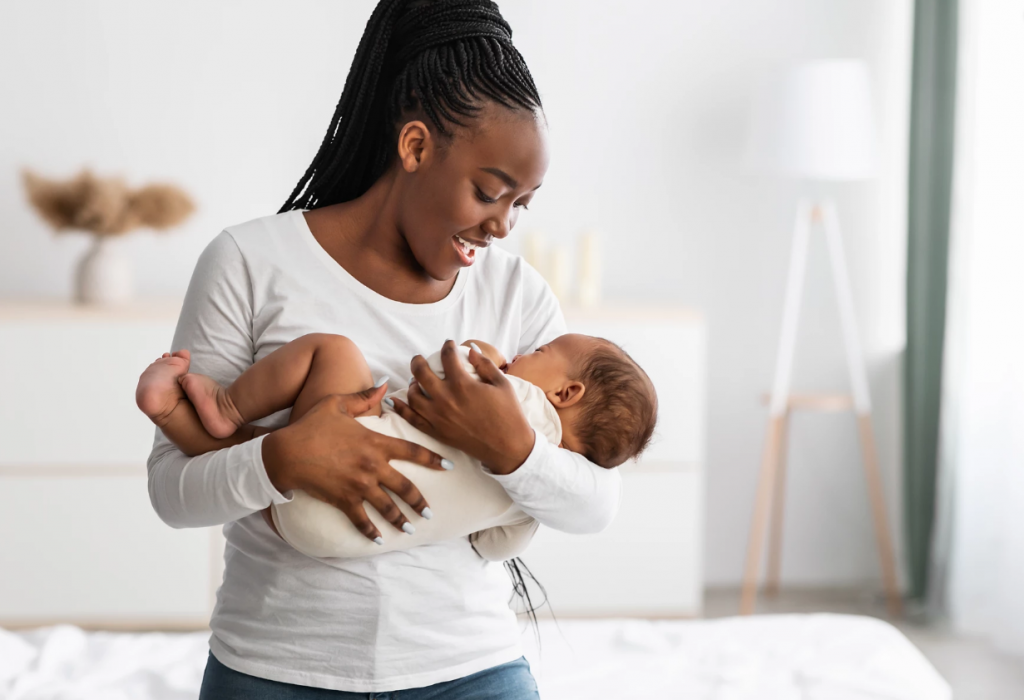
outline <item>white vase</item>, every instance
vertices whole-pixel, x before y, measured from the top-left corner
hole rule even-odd
[[[133,296],[133,272],[131,260],[123,254],[117,242],[108,236],[94,236],[92,245],[80,261],[76,272],[75,289],[77,302],[88,304],[116,305],[129,302]]]

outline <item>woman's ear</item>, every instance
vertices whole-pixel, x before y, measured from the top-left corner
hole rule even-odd
[[[568,408],[578,403],[582,398],[585,392],[585,386],[582,382],[576,381],[570,381],[557,389],[547,392],[547,397],[555,407],[561,409]]]
[[[416,172],[428,156],[434,145],[432,135],[424,122],[416,120],[405,124],[398,137],[398,155],[403,168],[408,172]]]

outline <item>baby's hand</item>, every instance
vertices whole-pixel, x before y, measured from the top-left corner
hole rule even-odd
[[[483,341],[477,340],[468,340],[461,345],[469,348],[471,343],[475,343],[482,354],[493,362],[498,368],[503,370],[507,364],[506,358],[493,346]]]

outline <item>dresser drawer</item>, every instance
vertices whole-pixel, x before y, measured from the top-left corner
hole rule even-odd
[[[591,535],[572,535],[541,527],[522,559],[546,589],[554,616],[698,616],[702,606],[702,527],[703,479],[699,469],[655,472],[629,471],[634,467],[625,467],[623,474],[623,500],[617,517],[604,532]]]
[[[136,407],[134,395],[139,375],[155,358],[170,348],[174,327],[173,322],[60,321],[6,320],[0,326],[0,464],[65,464],[69,463],[134,464],[146,460],[154,439],[154,426]]]
[[[6,625],[34,622],[65,621],[116,625],[123,619],[137,624],[201,625],[212,610],[213,580],[219,580],[220,534],[209,529],[173,530],[160,521],[150,506],[144,467],[138,467],[139,475],[89,476],[13,476],[0,474],[0,532],[5,533],[0,555],[0,617]]]

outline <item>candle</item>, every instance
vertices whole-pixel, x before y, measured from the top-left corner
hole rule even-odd
[[[531,230],[525,236],[523,242],[523,259],[546,278],[545,251],[546,248],[544,235],[541,231],[535,230]]]
[[[578,273],[580,305],[584,307],[594,307],[599,303],[601,287],[601,251],[599,234],[593,231],[585,231],[579,237],[579,264]]]
[[[567,302],[570,289],[570,256],[568,247],[564,245],[557,245],[552,247],[548,257],[547,280],[556,297],[563,303]]]

